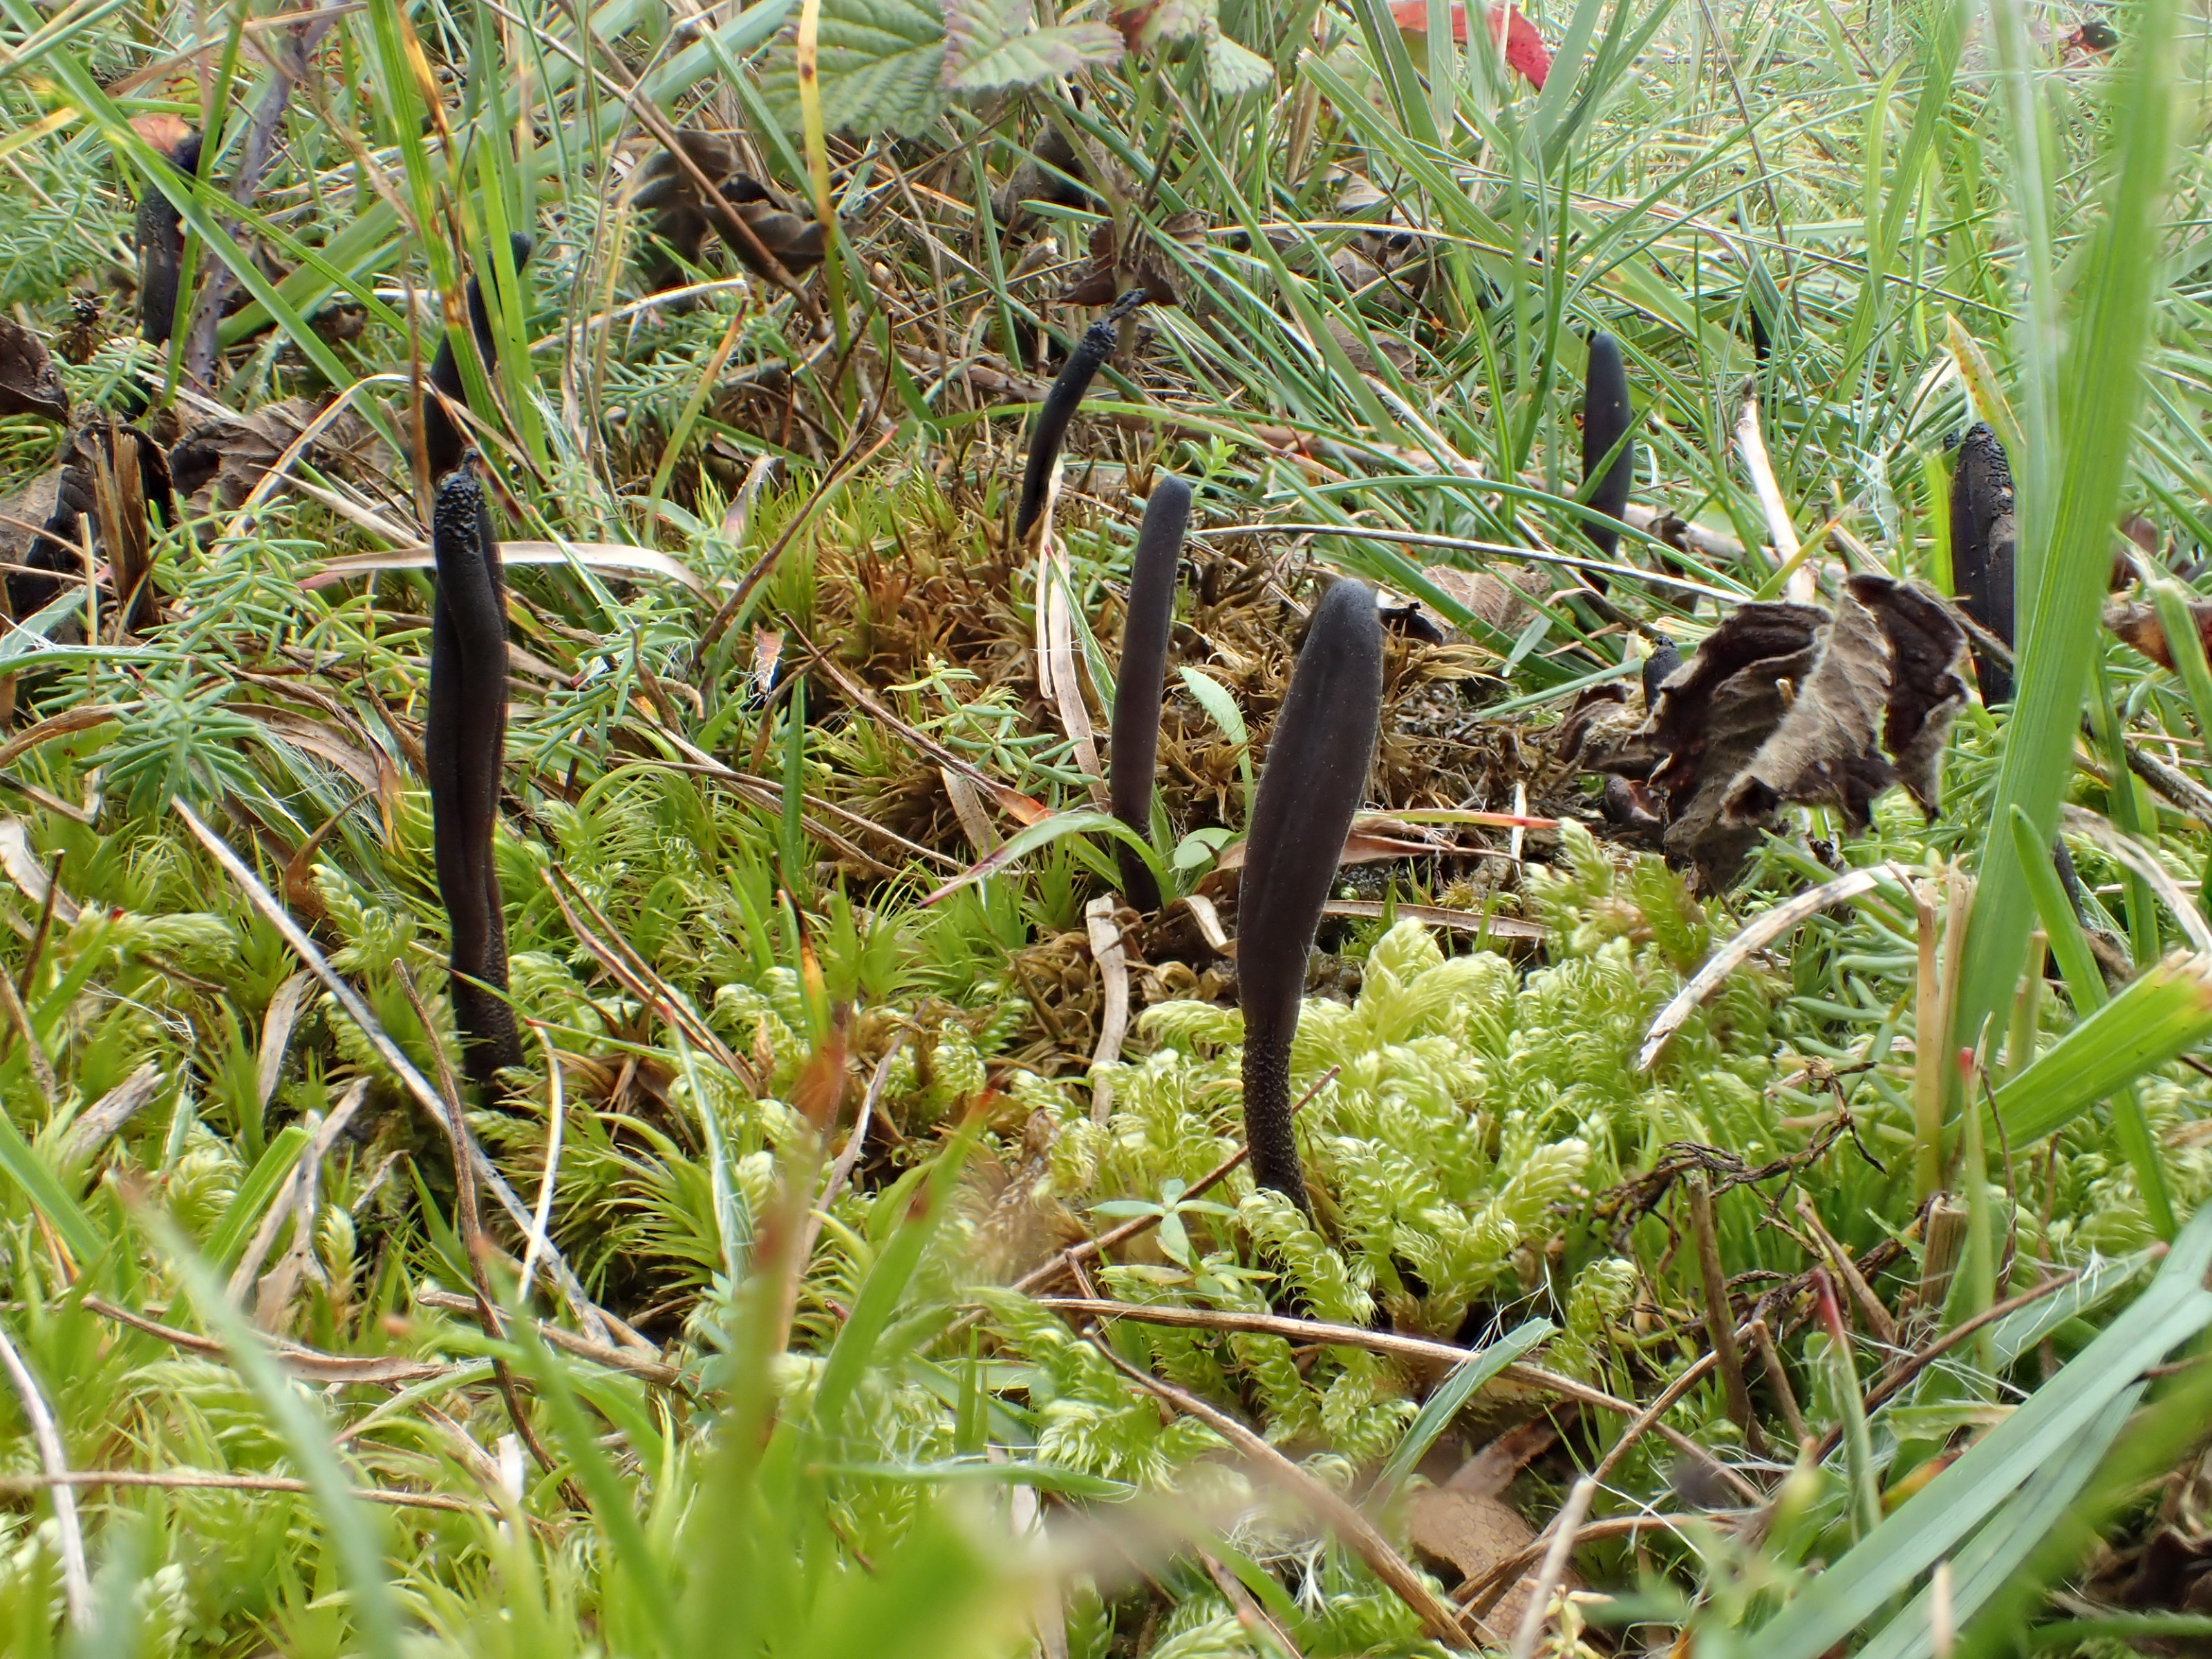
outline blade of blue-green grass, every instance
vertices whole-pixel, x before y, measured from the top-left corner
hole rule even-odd
[[[2068,1508],[2090,1482],[2148,1386],[2138,1382],[2121,1391],[2058,1455],[2036,1471],[2004,1506],[1987,1522],[1952,1561],[1949,1613],[1954,1629],[1972,1618],[2015,1574],[2042,1539],[2060,1523]],[[1940,1637],[1935,1628],[1933,1587],[1923,1588],[1858,1651],[1857,1659],[1933,1659]]]
[[[2014,325],[2023,449],[2029,457],[2057,457],[2065,445],[2060,426],[2061,301],[2051,220],[2055,191],[2049,154],[2051,135],[2033,77],[2034,67],[2026,6],[2018,0],[1993,0],[1989,9],[2006,116],[2005,159],[2009,176],[2011,208],[2019,222],[2023,246],[2018,281],[2023,301]],[[2059,479],[2053,470],[2031,466],[2028,477],[2016,476],[2020,537],[2016,550],[2016,582],[2022,593],[2037,592],[2046,536],[2052,526]]]
[[[785,710],[786,725],[779,823],[779,845],[783,886],[795,898],[811,890],[811,884],[803,880],[806,872],[803,790],[805,782],[806,726],[805,717],[806,684],[803,677],[793,679]]]
[[[1416,70],[1386,0],[1352,0],[1351,9],[1364,39],[1369,61],[1379,79],[1395,113],[1398,129],[1413,142],[1432,150],[1440,146],[1439,129],[1423,95]]]
[[[1530,1318],[1504,1336],[1474,1351],[1433,1391],[1377,1475],[1366,1501],[1376,1510],[1386,1509],[1403,1481],[1475,1391],[1557,1331],[1547,1319]]]
[[[2024,1146],[2054,1133],[2099,1102],[2212,1036],[2212,961],[2177,952],[2138,976],[1994,1092],[1990,1103],[2011,1146]]]
[[[2142,1249],[2119,1258],[2094,1260],[2075,1279],[2036,1302],[1993,1322],[1990,1328],[1992,1357],[1997,1369],[2008,1368],[2069,1322],[2096,1312],[2134,1281],[2163,1254],[2163,1245]]]
[[[986,879],[1028,854],[1070,835],[1103,834],[1114,836],[1137,849],[1152,865],[1165,891],[1173,883],[1158,863],[1158,854],[1143,838],[1109,813],[1086,808],[1061,811],[1024,827],[988,857],[929,894],[921,902],[926,906],[934,904],[968,886]]]
[[[383,1521],[373,1507],[358,1500],[332,1447],[331,1426],[306,1390],[284,1374],[264,1339],[228,1301],[215,1273],[166,1215],[147,1211],[144,1222],[180,1276],[206,1330],[222,1342],[231,1364],[253,1394],[308,1487],[347,1584],[354,1637],[371,1659],[399,1659],[402,1648],[401,1617],[386,1571]]]
[[[2033,574],[2032,600],[2019,641],[2019,690],[2002,750],[1990,822],[2008,823],[2013,805],[2023,806],[2041,836],[2051,833],[2071,766],[2075,726],[2099,640],[2100,599],[2109,572],[2112,529],[2130,450],[2148,328],[2170,155],[2176,0],[2148,0],[2130,24],[2130,39],[2111,77],[2112,173],[2083,252],[2053,434],[2014,465],[2015,474],[2055,476],[2054,506],[2043,523],[2023,522],[2020,575]],[[1988,1018],[2008,1000],[2019,973],[2031,916],[2010,836],[1996,836],[1987,843],[1955,1000],[1952,1042],[1971,1047]]]
[[[302,1124],[288,1125],[273,1139],[237,1190],[222,1218],[206,1241],[204,1255],[216,1271],[228,1272],[252,1230],[305,1150],[309,1136]]]
[[[2203,1274],[2212,1264],[2212,1207],[2207,1207],[2179,1236],[2159,1273],[2144,1292],[2045,1385],[1821,1573],[1751,1638],[1763,1659],[1815,1659],[1855,1632],[1988,1519],[2039,1468],[2063,1452],[2147,1367],[2212,1325],[2212,1292],[2203,1289]]]
[[[1583,60],[1601,16],[1604,15],[1608,0],[1579,0],[1553,55],[1553,65],[1529,124],[1530,132],[1542,153],[1541,165],[1547,173],[1560,160],[1546,143],[1566,116],[1573,94],[1583,77]],[[1618,14],[1626,14],[1630,0],[1612,0]]]
[[[629,1582],[636,1600],[636,1611],[665,1656],[680,1653],[672,1590],[637,1513],[635,1498],[610,1460],[580,1402],[565,1361],[550,1351],[528,1321],[517,1321],[512,1329],[521,1369],[530,1378],[573,1474],[590,1503],[611,1555]]]
[[[40,1154],[28,1144],[6,1113],[0,1113],[0,1168],[21,1190],[37,1214],[44,1218],[75,1259],[81,1272],[100,1260],[106,1248],[99,1228]],[[21,1073],[27,1069],[19,1049],[10,1054],[7,1063]]]
[[[1186,688],[1237,750],[1244,799],[1248,814],[1255,786],[1249,750],[1249,735],[1241,712],[1229,690],[1199,669],[1186,665],[1179,670]]]
[[[885,1352],[884,1338],[957,1187],[963,1167],[981,1129],[980,1122],[970,1121],[945,1146],[924,1181],[925,1202],[906,1211],[892,1239],[877,1258],[849,1316],[842,1323],[824,1364],[812,1406],[811,1427],[827,1439],[841,1433],[845,1411],[867,1370],[896,1357]]]
[[[2202,1439],[2203,1424],[2212,1411],[2212,1372],[2203,1364],[2204,1344],[2200,1340],[2192,1357],[2197,1363],[2180,1368],[2180,1375],[2160,1384],[2157,1395],[2125,1425],[2117,1444],[2086,1489],[2039,1540],[2036,1547],[1985,1601],[1982,1616],[1967,1623],[1953,1650],[1966,1659],[1994,1659],[1994,1655],[2017,1651],[2023,1627],[2045,1606],[2051,1585],[2073,1572],[2112,1528],[2127,1506],[2138,1504],[2145,1489],[2169,1474]]]
[[[2086,1014],[2102,1006],[2108,997],[2105,981],[2054,867],[2048,843],[2039,836],[2022,807],[2014,806],[2010,822],[2016,854],[2023,873],[2023,883],[2077,1012]],[[2030,971],[2040,971],[2041,963],[2030,963]]]

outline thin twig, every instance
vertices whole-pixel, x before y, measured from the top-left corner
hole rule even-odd
[[[1094,1347],[1117,1370],[1139,1386],[1214,1431],[1250,1462],[1257,1472],[1324,1522],[1417,1616],[1431,1638],[1463,1651],[1474,1646],[1455,1612],[1352,1504],[1311,1476],[1244,1425],[1206,1402],[1125,1361],[1108,1342],[1093,1337]]]
[[[874,1111],[886,1085],[893,1063],[903,1048],[906,1034],[902,1031],[891,1042],[876,1066],[846,1143],[824,1182],[823,1192],[808,1217],[799,1252],[801,1261],[810,1261],[830,1209],[842,1191],[861,1155]]]
[[[306,1494],[313,1490],[307,1480],[290,1477],[234,1474],[191,1470],[102,1470],[70,1472],[59,1476],[0,1475],[0,1492],[23,1495],[44,1487],[52,1487],[58,1501],[74,1487],[127,1486],[171,1489],[210,1489]],[[495,1514],[489,1506],[442,1494],[414,1493],[380,1488],[355,1487],[350,1495],[357,1500],[398,1507],[411,1507],[471,1514]]]
[[[687,1389],[681,1370],[656,1359],[646,1359],[628,1350],[596,1343],[548,1322],[517,1316],[516,1323],[529,1323],[550,1346],[611,1370],[620,1370],[656,1386],[681,1390]],[[476,1304],[472,1297],[425,1287],[416,1290],[413,1300],[419,1305],[447,1312],[473,1314]]]
[[[8,1372],[32,1428],[43,1471],[43,1482],[52,1486],[57,1526],[59,1530],[63,1573],[71,1626],[82,1633],[88,1628],[93,1604],[82,1528],[76,1504],[64,1448],[52,1413],[32,1373],[3,1328],[0,1326],[0,1364]]]
[[[1276,1335],[1297,1344],[1349,1346],[1456,1367],[1474,1352],[1454,1345],[1389,1332],[1287,1317],[1219,1310],[1133,1304],[1086,1297],[1039,1297],[1038,1305],[1063,1314],[1133,1319],[1139,1322],[1182,1328]],[[1632,1419],[1639,1415],[1640,1407],[1590,1386],[1534,1366],[1514,1363],[1500,1370],[1498,1379],[1553,1394]],[[1711,1470],[1749,1504],[1762,1502],[1762,1493],[1690,1437],[1662,1423],[1655,1422],[1651,1430]]]
[[[1540,1569],[1532,1589],[1511,1650],[1511,1659],[1532,1659],[1548,1616],[1551,1597],[1561,1581],[1579,1530],[1599,1484],[1594,1475],[1579,1478],[1553,1524],[1553,1534]]]
[[[2068,1270],[1968,1317],[1927,1346],[1899,1358],[1878,1378],[1865,1397],[1863,1410],[1869,1414],[1894,1396],[1926,1366],[1954,1349],[1982,1328],[2042,1298],[2080,1278],[2079,1270]],[[1832,1426],[1820,1440],[1814,1461],[1824,1462],[1841,1441],[1842,1425]]]

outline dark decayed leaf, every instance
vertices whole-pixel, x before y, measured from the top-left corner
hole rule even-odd
[[[1938,600],[1919,588],[1877,575],[1851,577],[1833,617],[1816,607],[1777,603],[1747,604],[1723,621],[1689,660],[1657,680],[1650,717],[1620,737],[1625,697],[1587,696],[1561,727],[1560,755],[1568,763],[1649,784],[1653,796],[1620,799],[1615,820],[1636,823],[1657,799],[1664,799],[1664,845],[1671,858],[1694,866],[1709,890],[1731,881],[1759,836],[1786,804],[1834,805],[1853,829],[1867,824],[1873,799],[1893,782],[1903,782],[1924,813],[1939,806],[1941,753],[1966,690],[1958,673],[1965,635]]]
[[[1091,265],[1058,296],[1061,303],[1088,307],[1109,305],[1129,289],[1142,289],[1152,303],[1178,306],[1183,295],[1183,274],[1171,256],[1150,233],[1139,227],[1126,248],[1118,246],[1112,220],[1103,219],[1093,228],[1090,240]],[[1183,211],[1162,222],[1164,236],[1193,251],[1203,246],[1206,221],[1201,214]]]
[[[70,398],[56,372],[46,344],[36,332],[11,319],[0,317],[0,416],[33,415],[66,424],[70,412]]]
[[[1022,161],[993,198],[993,210],[1000,222],[1012,228],[1024,217],[1024,204],[1035,200],[1079,211],[1102,211],[1098,200],[1085,185],[1089,176],[1085,159],[1078,154],[1059,125],[1048,124],[1036,136],[1030,156]]]
[[[2104,614],[2105,625],[2124,643],[2151,659],[2169,672],[2176,672],[2176,665],[2166,630],[2154,606],[2148,603],[2116,602],[2108,605]],[[2212,655],[2212,601],[2191,600],[2186,608],[2209,655]]]
[[[228,511],[239,507],[322,410],[327,399],[297,398],[267,404],[247,414],[223,414],[200,422],[189,429],[170,450],[169,463],[176,490],[196,505]],[[319,469],[329,470],[361,457],[377,441],[367,423],[349,412],[342,414],[318,434],[308,447],[307,459]]]
[[[757,251],[727,223],[721,207],[708,200],[690,172],[665,149],[647,160],[633,205],[654,216],[650,231],[657,245],[642,258],[641,279],[647,293],[679,286],[686,280],[684,267],[697,265],[707,234],[718,234],[743,265],[756,276],[768,276],[768,267]],[[819,264],[824,256],[824,238],[819,220],[793,213],[758,181],[738,169],[737,152],[727,142],[710,133],[688,132],[678,135],[684,151],[715,185],[722,202],[750,228],[766,252],[794,276]]]

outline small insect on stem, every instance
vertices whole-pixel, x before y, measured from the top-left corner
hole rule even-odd
[[[1274,727],[1253,809],[1238,899],[1237,969],[1245,1030],[1242,1073],[1247,1132],[1255,1183],[1280,1191],[1310,1214],[1292,1131],[1288,1072],[1310,949],[1340,862],[1346,836],[1364,791],[1378,733],[1382,695],[1382,629],[1373,593],[1356,580],[1336,580],[1316,608]]]
[[[1016,539],[1026,542],[1043,508],[1051,479],[1071,421],[1096,373],[1117,344],[1119,322],[1145,301],[1146,291],[1139,288],[1125,293],[1100,320],[1091,325],[1070,356],[1043,400],[1032,428],[1016,525]]]
[[[1978,422],[1970,428],[1958,446],[1949,501],[1954,585],[1960,606],[1974,621],[2008,645],[2014,644],[2015,526],[2014,484],[2004,447],[1990,427]],[[2013,683],[2010,669],[1977,647],[1972,653],[1984,703],[1991,706],[2011,700]]]
[[[435,395],[425,397],[423,406],[424,453],[434,483],[459,465],[469,442],[441,400],[465,403],[463,378],[450,335],[441,337],[428,377],[429,387]],[[479,276],[470,277],[465,288],[466,308],[478,356],[488,375],[496,368],[496,340],[482,283],[494,272],[494,262],[487,258],[481,264]],[[518,233],[510,235],[511,259],[519,277],[535,246],[529,236]]]
[[[501,899],[492,850],[503,771],[508,643],[503,583],[483,487],[468,465],[451,471],[438,488],[432,538],[437,570],[429,690],[424,747],[432,796],[436,874],[450,928],[452,992],[468,1076],[489,1097],[500,1069],[522,1063],[518,1030],[506,996],[508,983]]]
[[[1626,506],[1634,472],[1633,414],[1621,351],[1616,337],[1601,331],[1590,337],[1583,436],[1583,486],[1587,505],[1612,519],[1620,520]],[[1585,521],[1584,532],[1603,559],[1613,558],[1619,532],[1610,526]],[[1607,583],[1599,573],[1586,572],[1585,580],[1602,592]]]
[[[1192,491],[1182,479],[1164,473],[1156,477],[1135,545],[1112,721],[1110,799],[1115,816],[1140,836],[1149,836],[1165,670],[1173,617],[1176,582],[1192,500]],[[1135,908],[1148,913],[1158,909],[1163,900],[1156,878],[1138,850],[1124,843],[1116,847],[1124,896]]]

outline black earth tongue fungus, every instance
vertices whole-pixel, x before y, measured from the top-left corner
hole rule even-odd
[[[1620,519],[1626,507],[1634,470],[1633,416],[1626,371],[1619,343],[1609,332],[1600,331],[1590,337],[1583,436],[1583,482],[1587,506],[1613,519]],[[1618,532],[1611,526],[1585,521],[1584,533],[1603,558],[1611,560],[1617,547]],[[1607,582],[1599,572],[1587,571],[1583,580],[1601,592],[1607,591]]]
[[[1656,704],[1660,689],[1681,665],[1683,659],[1680,647],[1669,640],[1657,645],[1645,659],[1642,669],[1642,684],[1647,708]]]
[[[1070,356],[1042,404],[1031,433],[1016,524],[1017,540],[1026,541],[1043,509],[1053,473],[1073,417],[1097,371],[1117,345],[1119,322],[1146,301],[1146,291],[1139,288],[1124,294],[1102,319],[1091,325]]]
[[[430,478],[435,482],[459,465],[470,442],[437,396],[426,392],[423,409],[424,448]],[[488,257],[465,286],[466,310],[479,356],[488,375],[496,368],[496,342],[483,286],[484,276],[495,276],[495,263]],[[428,377],[429,390],[459,404],[466,403],[463,377],[450,337],[442,335]],[[535,246],[530,237],[517,232],[509,237],[513,262],[519,278]]]
[[[508,982],[501,900],[492,848],[502,779],[508,647],[505,599],[496,544],[487,534],[489,521],[484,491],[469,465],[451,471],[438,488],[432,523],[437,574],[424,750],[432,795],[436,875],[451,933],[451,988],[467,1074],[489,1101],[495,1097],[497,1071],[522,1063],[520,1036],[506,994]]]
[[[140,264],[138,305],[142,337],[155,346],[166,345],[172,337],[179,287],[184,238],[180,216],[167,197],[149,182],[146,186],[136,217],[136,240]],[[198,175],[203,139],[198,131],[189,131],[165,153],[167,161],[187,179]]]
[[[1378,735],[1382,696],[1382,629],[1372,591],[1354,580],[1336,580],[1316,608],[1273,729],[1250,821],[1239,892],[1237,962],[1244,1029],[1242,1086],[1255,1182],[1280,1192],[1311,1215],[1292,1131],[1289,1067],[1309,954],[1354,815],[1364,792]]]
[[[1954,588],[1960,608],[1979,625],[2009,646],[2014,643],[2015,522],[2014,485],[2005,450],[1988,424],[1978,422],[1969,428],[1958,446],[1950,495],[1950,533]],[[1984,702],[1990,707],[2010,700],[2014,685],[2010,669],[1976,646],[1972,653]]]
[[[1168,647],[1172,623],[1176,577],[1193,495],[1182,479],[1163,472],[1156,479],[1136,540],[1111,726],[1109,799],[1115,817],[1141,837],[1149,837]],[[1147,914],[1159,909],[1163,898],[1152,872],[1135,848],[1121,843],[1116,848],[1124,896],[1133,908]]]

